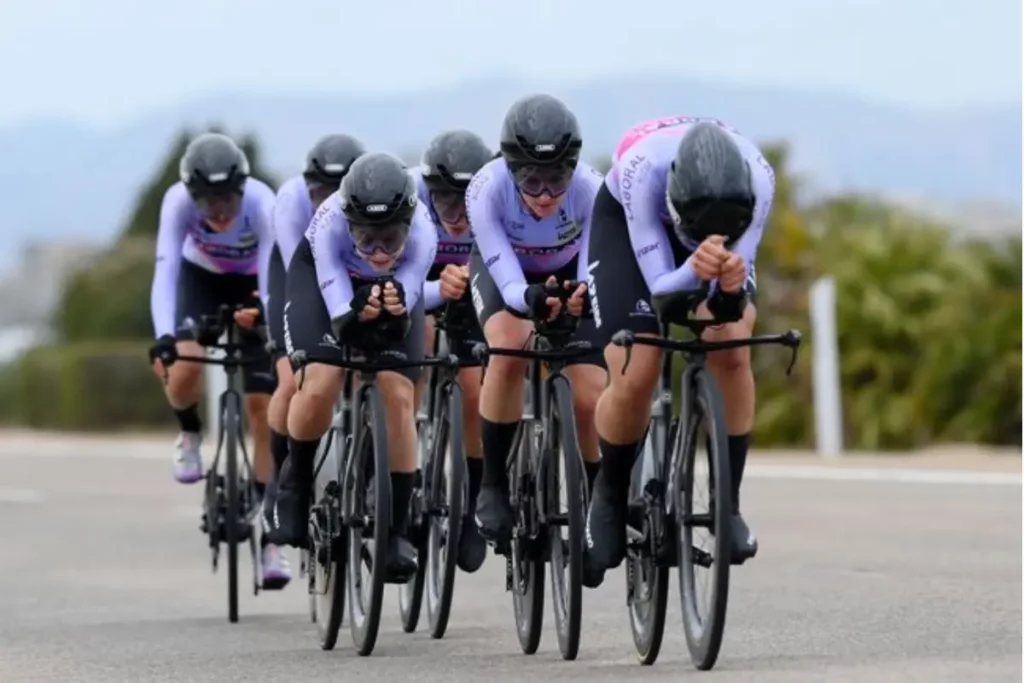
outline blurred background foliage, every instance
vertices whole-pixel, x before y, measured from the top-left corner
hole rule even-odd
[[[760,347],[754,354],[758,383],[757,446],[812,446],[814,438],[808,292],[815,279],[825,275],[835,278],[846,448],[855,449],[901,449],[943,442],[964,442],[1019,445],[1021,436],[1021,237],[995,242],[958,238],[956,232],[895,205],[867,196],[835,196],[808,204],[799,203],[801,179],[790,172],[785,144],[766,144],[765,150],[776,171],[777,187],[770,220],[758,258],[759,331],[781,331],[794,327],[804,332],[807,343],[793,376],[785,376],[788,351]],[[150,337],[149,296],[155,238],[162,195],[178,178],[177,162],[192,133],[184,130],[142,189],[117,242],[68,281],[54,324],[59,343],[33,350],[0,371],[0,420],[33,427],[86,430],[161,427],[174,424],[158,384],[145,361]],[[257,177],[276,187],[276,180],[262,166],[258,140],[248,135],[241,138]],[[600,171],[608,168],[605,156],[592,162]]]

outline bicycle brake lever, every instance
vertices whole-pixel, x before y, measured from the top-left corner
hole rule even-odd
[[[786,375],[787,377],[791,375],[797,361],[799,347],[794,345],[791,349],[791,359],[786,371]]]

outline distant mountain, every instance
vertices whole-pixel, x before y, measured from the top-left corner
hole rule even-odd
[[[60,237],[106,240],[116,232],[137,190],[164,153],[174,134],[185,124],[225,123],[233,132],[252,131],[260,135],[269,165],[283,175],[297,171],[309,144],[326,131],[351,131],[371,146],[406,153],[419,151],[428,139],[444,128],[462,126],[478,131],[493,143],[505,109],[515,98],[539,86],[510,80],[472,82],[457,88],[389,96],[222,95],[189,102],[112,129],[92,129],[53,120],[0,129],[0,206],[4,207],[0,229],[0,260],[26,240]],[[795,169],[806,173],[817,190],[855,189],[893,196],[932,199],[944,205],[977,200],[1009,206],[1014,214],[1021,204],[1021,106],[1017,104],[943,111],[907,109],[837,94],[714,85],[693,80],[643,76],[603,80],[578,86],[548,89],[571,105],[579,116],[585,137],[584,157],[607,154],[628,126],[647,118],[676,113],[717,116],[757,140],[786,139],[793,144]]]

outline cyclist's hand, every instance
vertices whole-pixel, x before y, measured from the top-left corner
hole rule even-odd
[[[259,309],[255,308],[243,308],[234,312],[234,318],[236,323],[241,327],[245,329],[252,329],[256,324],[260,314]]]
[[[528,286],[524,296],[527,305],[534,319],[540,320],[553,321],[561,311],[561,300],[556,296],[551,296],[550,292],[558,290],[558,281],[552,274],[544,284],[536,284]]]
[[[352,311],[357,311],[357,317],[360,322],[367,322],[375,319],[380,315],[381,309],[381,301],[380,303],[381,291],[379,285],[364,285],[355,291],[351,304]]]
[[[449,264],[443,270],[440,276],[440,291],[443,298],[447,300],[456,301],[462,298],[465,293],[468,282],[468,267]]]
[[[566,306],[569,313],[573,316],[579,318],[584,314],[586,307],[586,302],[587,286],[583,283],[579,283],[567,301]],[[573,285],[568,280],[563,284],[567,290]]]
[[[724,236],[712,235],[705,239],[698,247],[693,254],[692,263],[695,272],[702,281],[709,282],[720,277],[722,264],[729,255],[724,246]]]
[[[149,355],[154,372],[161,380],[165,379],[167,374],[167,367],[173,363],[177,356],[176,341],[172,335],[162,335],[149,350]]]
[[[385,310],[395,317],[399,317],[406,313],[404,290],[400,282],[391,280],[384,285],[383,294],[383,305]]]
[[[718,279],[719,286],[723,292],[730,293],[737,293],[741,291],[745,283],[747,274],[745,261],[742,256],[732,253],[730,253],[722,264],[721,273]]]

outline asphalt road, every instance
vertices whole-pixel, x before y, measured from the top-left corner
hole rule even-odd
[[[560,661],[549,606],[544,639],[536,656],[522,656],[515,637],[510,597],[504,593],[503,563],[492,557],[476,575],[460,575],[449,633],[442,641],[400,632],[395,590],[386,594],[386,613],[376,651],[367,659],[355,655],[345,625],[335,652],[321,652],[307,614],[307,598],[299,580],[280,593],[243,594],[241,622],[226,622],[226,574],[211,575],[203,538],[197,531],[200,489],[171,482],[166,444],[125,440],[46,440],[0,437],[0,539],[0,682],[45,681],[222,683],[242,680],[480,682],[536,680],[639,681],[705,676],[724,682],[871,681],[1020,681],[1022,676],[1021,501],[1020,457],[984,467],[985,475],[954,475],[912,463],[906,467],[808,469],[802,460],[755,464],[745,490],[745,508],[763,546],[756,560],[734,572],[725,644],[714,673],[695,672],[687,659],[673,581],[669,623],[661,658],[652,668],[635,664],[624,603],[621,569],[600,590],[586,592],[584,641],[577,662]]]

